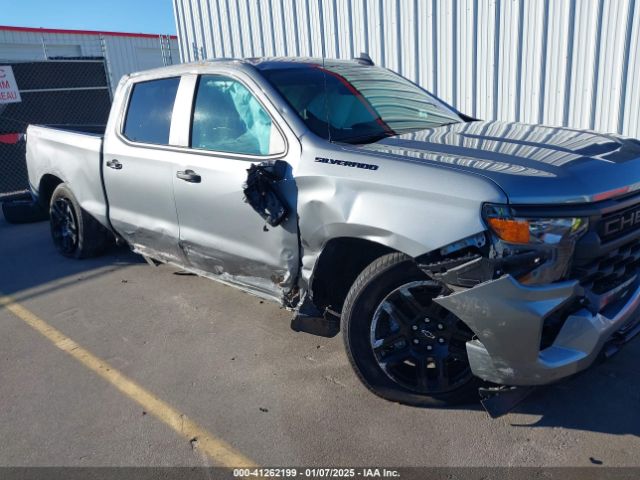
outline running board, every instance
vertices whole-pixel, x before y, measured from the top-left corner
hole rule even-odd
[[[508,413],[527,397],[536,387],[498,386],[500,387],[482,387],[478,389],[482,405],[491,418],[498,418]]]
[[[156,267],[160,265],[161,265],[162,262],[160,262],[157,260],[146,255],[142,254],[142,256],[147,263],[151,266]]]
[[[340,318],[336,313],[326,309],[324,314],[309,300],[305,299],[294,316],[291,322],[291,327],[293,331],[309,333],[313,335],[330,338],[334,337],[339,333],[340,327]]]
[[[291,321],[291,329],[297,332],[303,332],[318,336],[329,338],[335,337],[339,332],[339,323],[332,319],[328,319],[322,316],[316,317],[312,317],[301,314],[297,314]]]

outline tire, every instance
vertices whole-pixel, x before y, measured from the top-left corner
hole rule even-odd
[[[80,206],[67,184],[63,183],[56,187],[51,198],[49,212],[51,235],[56,249],[64,256],[78,259],[96,256],[103,252],[112,242],[112,234]]]
[[[396,402],[416,406],[446,406],[477,402],[480,380],[472,374],[467,357],[465,343],[473,337],[473,332],[456,316],[431,300],[445,291],[444,287],[426,276],[409,256],[399,253],[391,253],[376,259],[358,277],[347,295],[342,312],[342,331],[348,358],[357,375],[367,388],[380,397]]]
[[[14,201],[2,203],[3,216],[8,223],[15,224],[19,224],[32,223],[46,220],[48,217],[48,210],[41,208],[40,204],[29,201]]]

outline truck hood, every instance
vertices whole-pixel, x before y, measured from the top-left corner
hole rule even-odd
[[[496,183],[505,193],[511,203],[530,204],[571,203],[591,202],[620,195],[640,188],[640,141],[613,135],[606,135],[593,132],[506,122],[476,122],[456,124],[390,137],[377,142],[356,147],[361,153],[376,152],[395,159],[459,169],[485,177]]]

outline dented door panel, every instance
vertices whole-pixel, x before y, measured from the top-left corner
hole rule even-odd
[[[181,113],[177,111],[173,115],[182,118],[193,113],[194,120],[182,123],[181,133],[176,132],[174,139],[186,148],[175,154],[176,171],[173,177],[173,187],[180,232],[180,247],[184,253],[189,268],[225,282],[240,286],[254,293],[286,303],[285,298],[296,287],[299,270],[299,242],[296,210],[297,202],[297,188],[293,177],[292,166],[297,164],[300,157],[299,143],[291,140],[268,105],[260,90],[251,88],[250,83],[234,74],[221,70],[194,80],[190,101],[181,100]],[[290,165],[280,190],[293,212],[277,227],[267,226],[264,221],[245,200],[243,190],[247,177],[247,170],[253,164],[276,159],[286,161]],[[199,102],[197,93],[201,91],[211,96]],[[234,134],[227,136],[228,130],[243,129],[243,135]],[[230,108],[238,118],[231,118]],[[243,115],[251,116],[245,124]]]
[[[246,179],[246,170],[252,162],[215,156],[180,153],[176,157],[180,170],[192,170],[201,176],[201,183],[190,183],[174,177],[174,188],[180,228],[180,245],[191,268],[208,272],[230,283],[235,283],[255,289],[257,293],[270,296],[280,301],[282,297],[293,285],[298,268],[298,249],[297,220],[294,214],[278,227],[265,227],[265,221],[244,201],[243,186]],[[295,205],[296,199],[295,185],[292,179],[286,192],[287,199]]]

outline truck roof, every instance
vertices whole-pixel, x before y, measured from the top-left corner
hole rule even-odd
[[[250,58],[223,58],[211,59],[195,62],[178,64],[142,71],[131,73],[129,76],[134,78],[141,75],[164,74],[171,73],[180,74],[190,70],[196,70],[213,65],[227,64],[250,65],[261,71],[280,69],[297,68],[303,68],[310,65],[323,65],[329,67],[341,65],[361,65],[365,66],[372,65],[363,58],[356,58],[352,60],[338,59],[326,59],[315,57],[252,57]]]
[[[326,59],[315,57],[261,57],[257,58],[249,58],[242,61],[248,63],[260,70],[269,70],[290,68],[301,67],[311,65],[322,65],[330,67],[340,65],[364,65],[363,60],[358,58],[350,60],[344,59]]]

